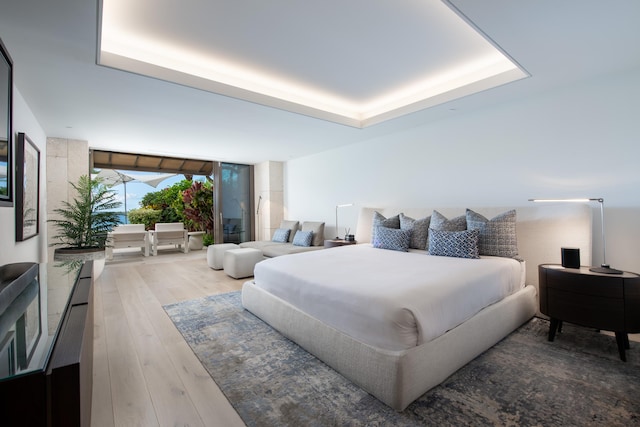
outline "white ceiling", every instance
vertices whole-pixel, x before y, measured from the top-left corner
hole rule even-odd
[[[442,0],[429,0],[398,2],[373,2],[365,0],[309,2],[293,3],[287,0],[254,3],[249,10],[246,3],[230,0],[202,2],[197,9],[172,0],[105,0],[99,12],[99,64],[175,82],[356,127],[363,127],[525,77],[526,73]]]
[[[640,37],[640,2],[632,0],[605,2],[598,0],[544,0],[529,2],[506,0],[452,0],[452,4],[479,29],[532,76],[527,78],[362,128],[345,125],[96,64],[98,40],[98,4],[84,0],[59,0],[55,2],[23,0],[1,5],[0,34],[14,61],[14,82],[48,136],[86,140],[95,148],[250,163],[272,160],[286,160],[385,135],[536,94],[630,70],[640,70],[640,55],[636,44]],[[192,49],[216,49],[222,57],[246,64],[252,71],[268,68],[269,72],[309,87],[332,87],[331,94],[365,101],[371,90],[417,79],[415,72],[441,63],[433,60],[448,56],[439,37],[432,34],[433,27],[419,29],[425,17],[419,13],[428,1],[413,0],[388,2],[353,1],[347,9],[338,2],[294,3],[274,14],[261,1],[224,3],[231,9],[208,9],[223,2],[195,0],[177,3],[182,10],[172,11],[167,7],[144,8],[148,1],[129,2],[147,17],[143,24],[156,34],[167,36],[167,43],[180,44],[176,34],[182,33]],[[187,18],[189,4],[198,10],[198,19]],[[324,49],[305,49],[310,44]],[[330,4],[336,13],[326,12]],[[134,10],[127,17],[135,20]],[[214,37],[214,45],[205,40]],[[464,53],[465,43],[458,46]]]

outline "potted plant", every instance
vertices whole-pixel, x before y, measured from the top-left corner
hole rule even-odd
[[[61,218],[48,220],[57,227],[57,234],[53,236],[54,242],[49,245],[54,246],[63,246],[55,250],[54,259],[62,261],[67,260],[79,260],[104,259],[107,235],[115,226],[121,223],[119,215],[116,211],[123,203],[116,201],[116,193],[100,179],[91,179],[88,175],[84,175],[79,178],[77,183],[70,183],[77,193],[76,198],[71,201],[62,201],[62,207],[52,210]]]

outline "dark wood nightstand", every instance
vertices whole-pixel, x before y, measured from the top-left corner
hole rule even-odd
[[[564,321],[588,327],[615,332],[620,358],[626,362],[625,350],[629,348],[628,333],[640,333],[640,275],[628,272],[614,275],[591,272],[588,267],[566,268],[556,264],[544,264],[539,266],[539,281],[540,311],[551,318],[548,340],[553,341],[557,331],[561,331],[562,323]]]
[[[355,241],[349,241],[342,239],[331,239],[329,240],[325,240],[324,242],[324,246],[325,248],[329,248],[341,246],[352,245],[357,244],[357,242]]]

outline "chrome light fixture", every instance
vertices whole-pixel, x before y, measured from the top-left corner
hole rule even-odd
[[[601,222],[602,244],[603,255],[602,258],[602,263],[600,267],[591,267],[589,270],[593,272],[608,274],[622,274],[623,271],[611,268],[610,265],[606,263],[606,250],[605,229],[604,204],[604,198],[574,198],[572,199],[528,199],[532,202],[584,202],[582,203],[591,202],[598,202],[600,206]]]

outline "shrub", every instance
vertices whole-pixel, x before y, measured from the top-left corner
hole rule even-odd
[[[138,209],[133,209],[128,212],[128,222],[132,224],[144,224],[146,230],[150,230],[154,229],[157,222],[165,222],[161,220],[161,215],[162,211],[161,210],[142,208]]]
[[[189,228],[196,231],[204,231],[211,234],[213,227],[213,199],[212,184],[208,182],[194,181],[190,187],[181,192],[183,205],[184,203],[183,215]]]
[[[212,235],[210,234],[204,234],[203,237],[203,245],[206,247],[214,244],[214,239]]]

